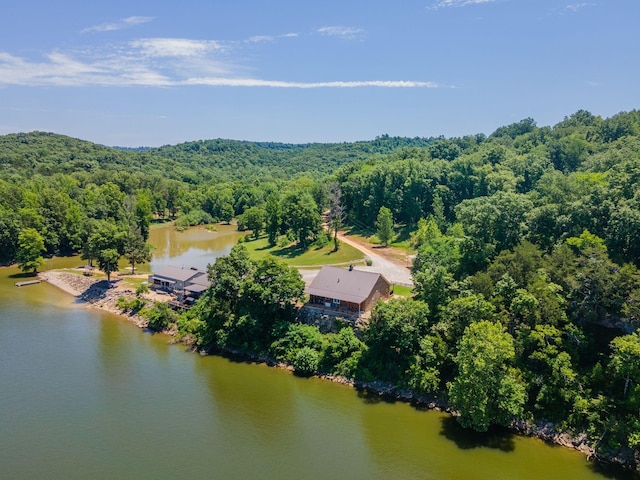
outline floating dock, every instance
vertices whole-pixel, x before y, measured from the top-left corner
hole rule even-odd
[[[41,283],[41,280],[37,279],[39,280],[35,280],[20,282],[16,282],[15,285],[16,287],[20,287],[25,286],[37,284]]]

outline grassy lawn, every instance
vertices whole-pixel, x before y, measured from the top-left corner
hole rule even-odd
[[[393,293],[395,297],[411,297],[412,295],[412,288],[410,287],[399,285],[394,285],[393,288]]]
[[[119,277],[122,283],[125,288],[129,288],[133,290],[136,290],[138,286],[144,282],[148,282],[148,277],[140,278],[132,277],[131,275],[121,274]]]
[[[261,239],[248,241],[244,243],[253,259],[260,259],[270,254],[281,259],[291,266],[300,267],[310,267],[335,264],[343,264],[361,261],[364,259],[364,255],[352,246],[342,243],[337,252],[333,252],[333,242],[330,242],[327,246],[319,248],[312,246],[305,250],[301,249],[295,244],[284,247],[277,246],[269,247],[266,237]]]

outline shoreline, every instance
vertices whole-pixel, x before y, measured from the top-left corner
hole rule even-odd
[[[122,317],[141,328],[146,328],[148,324],[147,320],[137,314],[127,314],[117,307],[116,302],[119,297],[135,298],[135,294],[133,290],[116,285],[119,280],[113,281],[110,286],[106,280],[93,277],[86,277],[79,273],[71,273],[54,270],[49,270],[38,274],[39,279],[60,289],[75,298],[77,303],[83,304],[87,308],[99,309]],[[151,302],[155,299],[144,297]]]
[[[106,280],[93,277],[85,277],[79,274],[50,270],[38,274],[38,278],[75,297],[78,302],[89,308],[99,309],[117,315],[143,329],[148,327],[147,319],[135,314],[127,314],[117,307],[116,302],[119,297],[135,298],[135,291],[117,285],[108,286]],[[640,470],[640,459],[636,459],[632,450],[627,449],[609,453],[599,453],[589,444],[586,432],[573,436],[566,432],[558,431],[554,423],[540,420],[534,424],[525,420],[515,420],[506,428],[510,433],[537,438],[547,443],[573,449],[583,454],[590,461],[619,468],[627,472],[638,474]],[[455,412],[441,398],[422,396],[381,381],[364,382],[330,374],[316,374],[318,378],[348,386],[360,391],[383,398],[408,403],[416,407],[439,411],[455,416]],[[293,367],[270,357],[227,349],[216,348],[209,351],[192,349],[201,355],[226,355],[244,359],[293,372]],[[152,295],[141,295],[150,302],[163,300]],[[175,331],[167,330],[162,332],[174,338],[173,343],[179,342],[175,338]]]

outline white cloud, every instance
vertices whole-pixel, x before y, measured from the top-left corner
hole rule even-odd
[[[81,86],[116,86],[123,87],[138,86],[161,87],[184,86],[293,88],[297,89],[374,87],[383,88],[438,88],[444,86],[432,82],[404,80],[380,80],[301,82],[247,78],[248,67],[235,64],[227,54],[238,45],[220,43],[215,41],[174,38],[148,38],[90,49],[67,51],[56,50],[45,55],[40,59],[28,59],[0,51],[0,85],[83,87]]]
[[[322,35],[339,37],[345,39],[350,40],[362,38],[365,32],[361,29],[352,27],[338,26],[328,26],[317,29],[316,32]]]
[[[370,87],[393,88],[441,88],[443,86],[433,82],[409,81],[382,81],[378,80],[368,81],[340,81],[318,82],[297,82],[266,80],[250,78],[222,78],[211,77],[207,78],[192,78],[181,83],[188,85],[222,86],[231,87],[260,87],[283,88],[308,89],[325,88],[347,88]]]
[[[222,49],[222,47],[217,41],[203,40],[196,40],[176,38],[150,38],[148,39],[142,39],[131,42],[131,46],[135,48],[140,49],[142,53],[150,57],[189,57],[200,56],[216,50]]]
[[[465,6],[481,4],[494,2],[496,0],[439,0],[430,7],[428,8],[435,9],[453,7],[463,7]]]
[[[267,43],[275,41],[275,37],[268,35],[256,35],[258,36],[253,36],[248,39],[247,38],[247,43]]]
[[[105,32],[119,30],[152,21],[155,17],[135,16],[131,16],[120,20],[115,22],[101,24],[83,29],[81,33],[100,32]]]

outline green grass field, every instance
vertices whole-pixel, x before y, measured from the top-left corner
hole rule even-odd
[[[399,285],[394,285],[393,288],[393,295],[396,297],[411,297],[412,295],[412,288],[410,287]]]
[[[319,248],[312,246],[305,250],[299,247],[295,244],[285,247],[275,246],[269,248],[267,238],[259,238],[261,239],[247,241],[243,243],[249,251],[252,259],[260,259],[270,254],[281,259],[291,266],[300,267],[312,267],[326,265],[347,264],[353,262],[355,263],[363,261],[364,256],[360,251],[349,245],[342,243],[337,252],[333,252],[333,241],[324,247]]]

